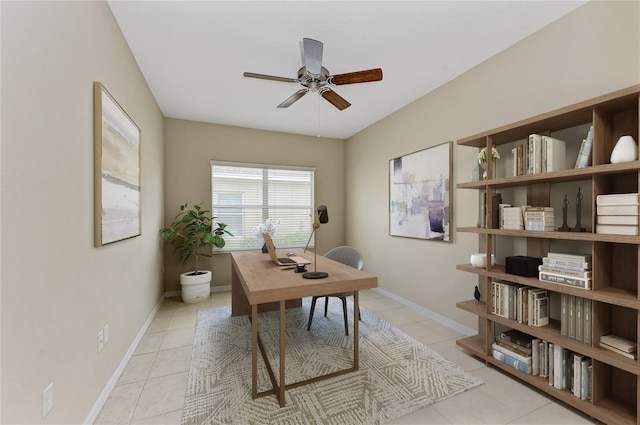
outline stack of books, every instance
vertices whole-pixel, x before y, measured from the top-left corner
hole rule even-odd
[[[600,340],[600,347],[604,348],[622,355],[628,358],[635,360],[637,357],[637,343],[613,334],[609,334],[601,337]]]
[[[596,233],[600,233],[624,235],[638,235],[639,213],[640,195],[637,193],[626,193],[622,194],[598,195],[596,199],[597,213]]]
[[[532,337],[519,331],[513,329],[501,333],[492,345],[492,356],[496,359],[526,374],[532,374]]]
[[[547,282],[567,285],[584,289],[591,289],[592,274],[591,270],[592,260],[592,255],[588,254],[566,254],[549,252],[546,257],[543,257],[543,264],[538,266],[539,274],[539,280]]]
[[[555,227],[554,218],[554,207],[526,207],[524,213],[524,222],[525,230],[538,231],[554,231]]]
[[[501,224],[501,228],[505,229],[514,230],[524,230],[524,223],[522,209],[521,207],[504,206],[501,210],[502,212]]]

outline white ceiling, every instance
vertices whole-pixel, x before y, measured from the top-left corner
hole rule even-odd
[[[430,92],[487,59],[582,5],[584,1],[233,1],[109,1],[109,5],[165,117],[301,134],[346,139],[377,121]],[[244,71],[294,78],[302,65],[302,37],[312,38],[324,42],[323,64],[333,75],[379,67],[383,69],[383,81],[337,86],[334,90],[353,105],[340,112],[316,93],[310,93],[288,108],[279,110],[276,106],[300,88],[298,84],[255,79],[243,77]]]

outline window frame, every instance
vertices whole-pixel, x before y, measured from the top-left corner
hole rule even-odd
[[[263,198],[261,206],[259,207],[262,211],[261,221],[256,224],[263,224],[270,215],[270,209],[274,209],[274,205],[269,205],[268,200],[268,195],[269,179],[267,178],[269,170],[298,171],[308,172],[310,177],[308,185],[310,203],[308,207],[309,213],[308,223],[304,221],[304,225],[308,225],[309,229],[308,235],[311,235],[313,222],[315,218],[315,177],[316,167],[274,164],[210,160],[210,174],[211,212],[215,216],[215,211],[220,208],[220,203],[214,205],[214,167],[230,167],[253,168],[261,171],[261,180],[263,188],[262,192]],[[229,241],[232,237],[226,237],[227,245],[221,249],[216,248],[214,252],[218,253],[260,249],[262,243],[258,242],[252,230],[247,231],[247,223],[253,220],[247,220],[247,215],[245,209],[245,196],[243,192],[239,190],[238,193],[243,200],[243,204],[237,207],[242,210],[242,217],[238,220],[243,223],[244,230],[240,236],[245,237],[249,236],[256,239],[257,246],[243,247],[239,246],[229,247]],[[292,245],[276,245],[280,248],[294,248],[305,247],[309,242],[309,247],[314,247],[315,242],[313,237],[310,241],[306,235],[304,242],[297,243]],[[305,207],[300,209],[306,210],[306,203]]]

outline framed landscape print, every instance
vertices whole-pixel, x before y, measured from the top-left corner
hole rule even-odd
[[[390,235],[448,242],[452,240],[450,231],[452,196],[451,187],[453,146],[451,141],[390,160],[389,165],[389,222]]]
[[[100,82],[94,82],[94,243],[96,247],[141,235],[140,188],[141,190],[140,167],[141,160],[140,151],[140,130]]]

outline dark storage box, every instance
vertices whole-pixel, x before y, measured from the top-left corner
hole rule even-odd
[[[525,277],[538,277],[538,266],[542,264],[542,258],[525,256],[508,256],[506,258],[505,273],[513,274]]]

